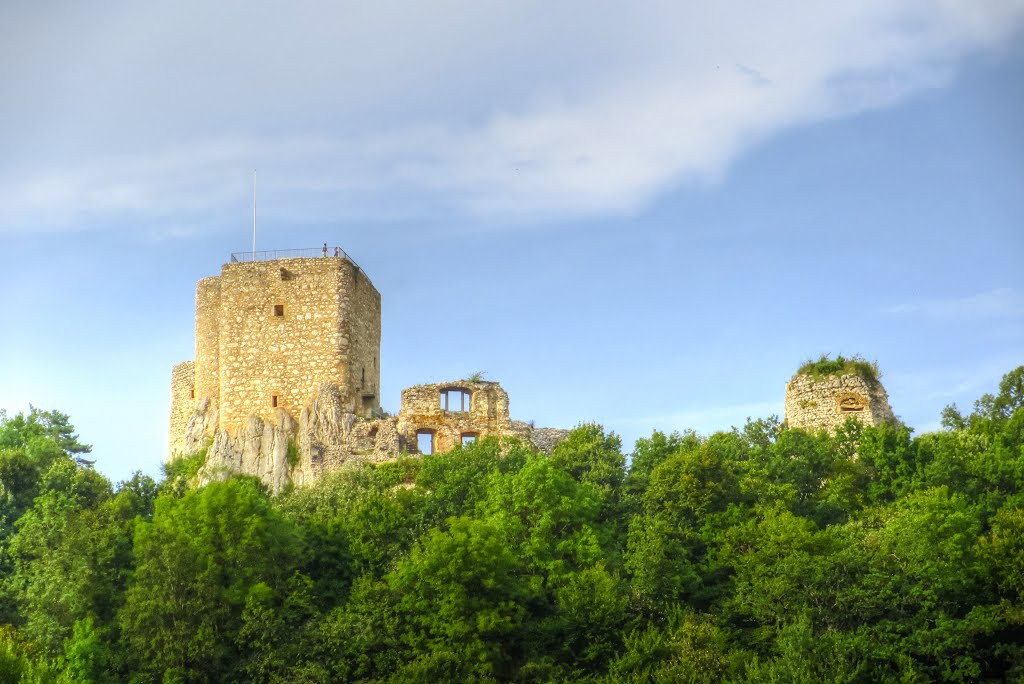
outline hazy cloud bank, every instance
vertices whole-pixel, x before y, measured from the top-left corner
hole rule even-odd
[[[526,220],[632,211],[667,189],[694,180],[715,179],[748,146],[795,125],[894,104],[910,94],[945,83],[965,57],[1010,46],[1024,18],[1021,0],[794,2],[782,10],[764,3],[469,3],[452,1],[435,3],[203,3],[187,1],[161,7],[123,3],[68,4],[61,10],[28,4],[0,9],[0,89],[6,103],[0,114],[0,230],[64,229],[126,216],[177,225],[192,215],[210,215],[245,202],[251,168],[260,167],[269,205],[290,216],[379,217],[451,213]]]

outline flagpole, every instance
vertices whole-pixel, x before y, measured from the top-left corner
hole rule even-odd
[[[255,261],[256,247],[256,171],[254,168],[253,173],[253,237],[252,256],[252,260]]]

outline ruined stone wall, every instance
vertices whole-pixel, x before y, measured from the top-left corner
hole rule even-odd
[[[411,452],[417,451],[417,431],[430,429],[434,434],[433,452],[447,451],[461,444],[463,434],[473,434],[479,437],[512,435],[528,437],[529,427],[521,428],[515,427],[509,417],[508,393],[495,382],[480,382],[457,381],[453,382],[414,386],[402,391],[402,405],[398,418],[398,431],[404,447]],[[470,411],[443,410],[441,400],[442,390],[463,389],[470,393]]]
[[[855,373],[818,378],[808,375],[796,374],[786,386],[785,405],[786,424],[791,428],[822,429],[833,431],[849,418],[854,418],[868,425],[877,425],[883,422],[896,422],[885,389],[879,382],[869,382]]]
[[[220,304],[220,276],[204,278],[197,283],[196,294],[195,347],[195,372],[196,398],[208,397],[216,401],[219,397],[220,378],[219,355],[219,338],[221,309]]]
[[[348,358],[349,384],[353,391],[353,409],[357,415],[368,418],[374,416],[380,409],[380,379],[379,356],[381,336],[381,296],[366,276],[359,268],[352,268],[347,271],[343,291],[344,295],[342,320],[350,341]]]
[[[169,457],[183,453],[187,424],[196,406],[194,391],[195,378],[193,361],[186,361],[177,365],[172,369],[171,390],[171,405],[169,431]]]
[[[535,448],[549,455],[551,454],[557,444],[567,438],[571,431],[566,429],[552,428],[531,428],[529,432],[529,439]]]
[[[515,436],[531,442],[546,452],[567,435],[569,431],[539,428],[508,418],[508,396],[497,383],[451,383],[413,387],[403,392],[403,411],[399,416],[373,419],[359,417],[352,412],[336,382],[320,383],[313,400],[300,411],[297,422],[290,413],[279,407],[269,418],[249,414],[241,426],[231,431],[218,427],[217,405],[209,398],[194,400],[195,408],[188,420],[180,453],[190,453],[207,446],[207,459],[197,475],[200,484],[239,474],[252,475],[261,479],[273,493],[278,493],[292,486],[312,484],[328,473],[351,463],[376,463],[393,460],[403,451],[416,452],[416,429],[427,428],[435,431],[435,452],[445,452],[460,444],[463,433],[472,433],[478,437],[497,436]],[[462,387],[471,393],[469,411],[445,411],[441,409],[440,391],[450,387]]]

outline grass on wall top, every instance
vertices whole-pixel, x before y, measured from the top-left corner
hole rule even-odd
[[[823,354],[816,360],[808,360],[801,365],[797,372],[801,375],[807,375],[818,380],[832,377],[846,375],[858,375],[867,383],[873,386],[878,384],[881,376],[881,372],[876,361],[868,361],[858,355],[847,357],[838,354],[833,360],[828,354]]]

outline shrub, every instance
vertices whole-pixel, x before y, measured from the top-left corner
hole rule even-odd
[[[204,447],[203,449],[188,455],[180,457],[170,462],[163,465],[164,476],[166,481],[172,482],[180,478],[187,482],[191,482],[206,462],[208,447]]]
[[[807,375],[817,379],[843,375],[857,375],[870,385],[877,385],[881,376],[881,372],[876,361],[868,361],[859,355],[848,357],[838,355],[832,360],[828,354],[823,354],[816,360],[809,360],[802,364],[797,372],[801,375]]]

